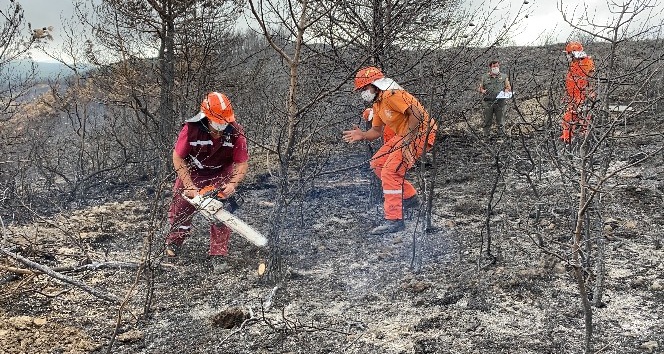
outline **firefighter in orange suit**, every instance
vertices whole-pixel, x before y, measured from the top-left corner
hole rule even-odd
[[[356,127],[343,133],[344,141],[351,143],[363,140],[374,140],[383,136],[384,127],[388,127],[396,134],[386,142],[373,156],[370,165],[381,181],[384,195],[384,222],[370,231],[371,234],[383,234],[397,232],[405,229],[403,218],[403,207],[416,206],[420,203],[415,188],[405,178],[406,172],[424,152],[432,147],[434,142],[437,126],[419,101],[390,78],[385,77],[381,70],[375,67],[364,67],[357,72],[354,82],[354,90],[360,92],[363,100],[372,103],[373,115],[371,130],[363,131]]]
[[[594,75],[595,68],[593,59],[584,52],[583,47],[581,43],[572,41],[566,45],[565,52],[569,61],[569,67],[565,82],[567,97],[567,107],[562,122],[562,131],[561,140],[567,143],[571,142],[573,136],[579,132],[585,132],[589,123],[589,117],[588,112],[582,112],[587,99],[596,97],[592,87],[591,82]]]

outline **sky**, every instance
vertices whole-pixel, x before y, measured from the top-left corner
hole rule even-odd
[[[31,24],[33,29],[53,26],[54,30],[52,31],[53,41],[49,42],[49,46],[53,47],[62,46],[61,38],[58,34],[58,29],[63,27],[63,19],[68,22],[74,15],[74,8],[73,1],[69,0],[16,0],[23,8],[25,21]],[[52,59],[36,51],[32,51],[32,58],[38,61],[53,61]],[[0,0],[0,9],[3,10],[9,8],[10,0]]]
[[[570,18],[577,18],[586,11],[583,5],[588,9],[588,14],[594,17],[594,22],[603,24],[612,17],[607,4],[607,0],[563,0],[561,7],[560,0],[529,0],[524,12],[529,17],[523,20],[524,28],[520,28],[514,36],[514,41],[516,45],[524,46],[545,44],[549,37],[553,43],[561,43],[570,40],[576,40],[572,27],[563,20],[563,16],[561,10]],[[508,1],[512,4],[514,12],[524,1],[519,0]]]
[[[529,5],[523,5],[528,15],[528,19],[523,19],[520,26],[511,35],[513,39],[512,44],[523,46],[534,45],[541,45],[547,43],[562,43],[575,38],[570,37],[571,27],[563,22],[561,13],[558,9],[560,0],[527,0]],[[26,20],[32,24],[34,28],[54,26],[53,36],[54,40],[50,45],[54,47],[58,46],[58,28],[62,28],[62,19],[70,19],[74,14],[74,7],[71,0],[18,0],[23,7]],[[607,0],[563,0],[563,5],[567,13],[571,15],[576,6],[576,14],[581,13],[578,4],[585,4],[598,22],[605,21],[611,17],[607,7]],[[499,11],[506,13],[514,13],[523,4],[525,0],[462,0],[470,7],[480,7],[489,9],[498,4]],[[0,0],[0,9],[7,8],[10,0]],[[33,57],[38,60],[48,60],[44,56],[38,53],[33,53]]]

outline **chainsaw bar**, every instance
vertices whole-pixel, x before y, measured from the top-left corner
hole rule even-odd
[[[193,198],[184,197],[188,202],[195,206],[209,219],[223,223],[238,233],[254,245],[261,247],[267,246],[268,239],[253,228],[237,217],[231,214],[226,208],[225,203],[213,197],[209,197],[204,195],[198,195]]]

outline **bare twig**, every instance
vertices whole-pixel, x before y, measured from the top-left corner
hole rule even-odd
[[[277,291],[280,287],[280,284],[277,284],[268,295],[265,300],[265,304],[263,310],[265,312],[269,311],[270,308],[272,304],[272,300]]]
[[[60,273],[48,267],[32,261],[22,256],[9,251],[2,247],[0,247],[0,253],[12,258],[22,263],[30,268],[35,269],[51,277],[77,287],[90,294],[101,299],[114,303],[119,303],[120,300],[115,295],[90,287],[84,283]],[[4,233],[4,227],[3,229],[3,235]]]
[[[50,269],[56,272],[79,272],[103,269],[138,269],[142,264],[131,262],[94,262],[92,263],[78,266],[56,267]],[[0,270],[5,270],[5,271],[17,274],[42,274],[41,270],[34,270],[0,265]],[[163,269],[172,268],[175,266],[168,264],[159,264]]]
[[[0,253],[12,258],[22,263],[31,268],[36,269],[54,278],[75,286],[94,296],[107,301],[115,303],[119,303],[119,299],[114,295],[88,286],[84,283],[57,272],[48,267],[32,261],[20,255],[10,251],[1,246],[0,247]],[[2,234],[3,240],[6,236],[6,230],[1,217],[0,219],[0,225],[2,229]]]

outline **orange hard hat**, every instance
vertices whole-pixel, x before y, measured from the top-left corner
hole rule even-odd
[[[371,121],[373,117],[373,109],[371,108],[367,108],[363,111],[362,116],[365,121]]]
[[[576,51],[583,51],[583,47],[582,44],[576,41],[572,41],[566,44],[565,51],[566,53],[570,53]]]
[[[385,77],[380,69],[372,66],[366,67],[359,70],[356,75],[354,81],[354,90],[356,91],[372,83],[377,80]]]
[[[235,120],[234,112],[229,99],[226,95],[216,92],[210,92],[203,100],[201,103],[201,111],[208,119],[221,124],[234,122]]]

